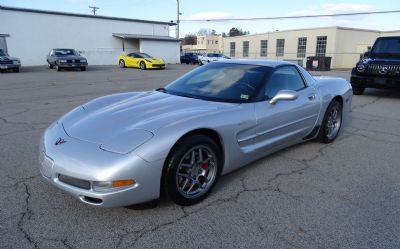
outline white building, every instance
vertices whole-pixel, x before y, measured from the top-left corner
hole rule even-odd
[[[202,36],[197,36],[197,44],[195,45],[183,45],[181,49],[185,52],[196,52],[203,53],[207,52],[216,53],[222,53],[223,51],[223,37],[220,35],[206,35]]]
[[[88,59],[89,65],[104,65],[117,64],[117,56],[124,53],[135,52],[144,52],[156,57],[164,59],[168,63],[180,63],[180,45],[179,40],[169,36],[169,27],[175,23],[154,21],[90,15],[48,11],[0,6],[0,48],[7,49],[10,55],[20,58],[23,65],[46,65],[46,56],[52,48],[71,48],[75,49]]]

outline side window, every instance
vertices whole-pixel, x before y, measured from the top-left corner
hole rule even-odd
[[[306,87],[302,78],[296,68],[292,66],[287,66],[276,69],[273,73],[267,83],[265,93],[266,97],[272,98],[281,90],[290,90],[297,91],[302,89]]]

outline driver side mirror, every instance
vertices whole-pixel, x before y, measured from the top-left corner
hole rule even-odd
[[[283,100],[288,101],[292,101],[298,98],[298,95],[296,91],[290,90],[281,90],[268,102],[271,104],[275,104],[279,101]]]

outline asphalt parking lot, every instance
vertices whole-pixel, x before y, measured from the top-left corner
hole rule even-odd
[[[190,65],[170,65],[166,70],[142,71],[135,69],[121,69],[116,66],[98,67],[89,67],[87,72],[73,71],[57,72],[44,67],[23,68],[20,73],[0,73],[0,248],[400,248],[400,92],[369,90],[362,96],[354,96],[350,119],[335,142],[328,145],[310,142],[286,149],[221,178],[213,192],[205,201],[194,206],[183,208],[163,199],[156,208],[134,210],[125,208],[97,209],[83,204],[44,182],[39,175],[37,154],[40,135],[50,123],[72,108],[98,96],[120,92],[156,89],[195,67]],[[333,71],[324,73],[349,79],[349,71]]]

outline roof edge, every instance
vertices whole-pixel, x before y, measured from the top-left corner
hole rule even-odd
[[[119,17],[104,16],[98,15],[92,15],[75,13],[65,12],[54,11],[44,10],[25,8],[6,6],[0,5],[0,10],[16,11],[25,12],[44,14],[56,15],[69,16],[76,17],[93,18],[109,20],[123,21],[134,22],[148,23],[155,24],[159,24],[173,26],[178,25],[172,21],[170,22],[155,21],[149,20],[134,19]]]

